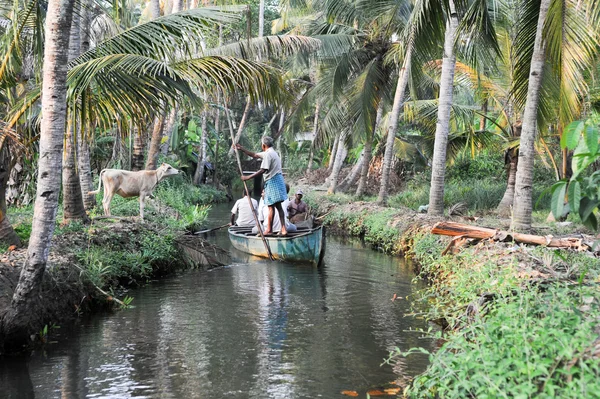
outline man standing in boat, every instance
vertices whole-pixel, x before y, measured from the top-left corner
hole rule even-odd
[[[262,138],[262,152],[256,153],[250,151],[241,146],[240,144],[236,144],[236,148],[253,158],[261,158],[262,162],[259,170],[251,175],[241,177],[242,180],[246,181],[258,176],[263,175],[265,181],[264,186],[265,193],[264,202],[268,209],[268,213],[267,226],[264,232],[265,235],[271,235],[274,215],[276,209],[279,216],[279,220],[285,220],[285,214],[281,203],[287,199],[287,194],[285,182],[283,177],[280,157],[273,148],[273,138],[266,136]],[[287,230],[284,222],[281,227],[280,236],[287,236]]]

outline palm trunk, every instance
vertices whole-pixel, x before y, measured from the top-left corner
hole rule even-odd
[[[265,4],[265,0],[260,0],[259,3],[259,10],[258,31],[258,38],[262,38],[264,34],[264,18]]]
[[[163,135],[163,139],[160,140],[165,142],[161,144],[160,150],[161,155],[167,155],[169,151],[170,147],[171,140],[175,127],[177,123],[177,115],[178,111],[176,107],[170,111],[169,116],[165,125]]]
[[[330,155],[328,169],[327,167],[327,171],[331,173],[331,170],[332,172],[336,157],[340,139],[340,135],[337,135],[335,139]]]
[[[539,16],[529,76],[528,93],[524,111],[519,153],[513,213],[512,228],[516,230],[527,230],[531,229],[533,205],[532,201],[533,175],[534,154],[535,155],[534,145],[537,129],[536,122],[545,55],[545,42],[543,38],[543,29],[551,0],[541,0]]]
[[[401,111],[404,105],[406,88],[407,88],[411,65],[412,57],[412,43],[409,44],[402,67],[400,71],[388,127],[387,137],[383,163],[382,174],[377,202],[379,204],[385,204],[387,200],[389,188],[389,176],[391,171],[394,152],[394,145],[398,123]]]
[[[216,111],[214,127],[215,127],[216,137],[215,143],[214,158],[213,166],[214,170],[213,175],[213,182],[216,188],[218,186],[218,179],[217,175],[218,169],[217,167],[218,163],[218,151],[219,147],[220,129],[220,112],[217,107]],[[220,100],[221,98],[219,93],[217,96],[217,104],[220,104]]]
[[[508,150],[507,156],[507,172],[508,176],[507,183],[507,188],[501,201],[496,210],[499,215],[505,217],[510,216],[510,212],[514,201],[515,186],[516,180],[516,174],[518,163],[518,151],[515,147]]]
[[[311,144],[310,152],[309,157],[307,168],[307,173],[308,171],[309,173],[312,168],[313,164],[314,150],[314,141],[316,138],[318,131],[319,121],[320,107],[320,103],[317,99],[315,106],[315,113],[314,117],[313,126],[312,137],[313,141]]]
[[[144,134],[140,128],[134,127],[132,134],[134,135],[132,155],[131,156],[131,171],[139,171],[144,169],[144,152],[145,147]]]
[[[194,176],[193,182],[196,186],[204,183],[205,173],[206,151],[206,145],[207,137],[206,133],[207,127],[207,112],[205,109],[202,114],[201,132],[201,142],[200,147],[198,152],[199,154],[196,170]]]
[[[343,164],[348,152],[345,144],[346,134],[342,133],[340,136],[336,156],[331,174],[329,178],[330,179],[329,184],[328,194],[332,194],[336,192],[340,172],[342,168]]]
[[[444,209],[444,192],[446,159],[450,118],[453,96],[453,85],[456,61],[456,56],[454,52],[454,45],[456,37],[458,25],[458,17],[454,8],[454,2],[449,0],[450,14],[446,26],[444,49],[444,55],[442,63],[442,70],[440,84],[439,104],[432,164],[432,174],[428,213],[430,215],[439,216],[443,215]]]
[[[150,17],[152,20],[160,17],[160,1],[158,0],[149,0]]]
[[[377,109],[377,113],[375,121],[372,132],[369,132],[367,136],[363,153],[363,163],[360,174],[360,178],[358,186],[356,192],[356,196],[361,196],[365,194],[368,179],[368,175],[372,154],[372,150],[373,140],[378,128],[380,126],[383,115],[383,99],[381,99]],[[395,138],[395,132],[394,135]]]
[[[32,228],[26,260],[21,272],[19,280],[12,299],[11,306],[2,321],[5,347],[16,347],[29,342],[30,333],[39,331],[42,323],[41,315],[37,308],[42,280],[48,257],[50,244],[54,231],[60,191],[63,149],[63,141],[65,132],[66,98],[67,87],[66,83],[68,59],[69,35],[73,12],[74,0],[49,0],[47,10],[44,61],[42,85],[42,117],[39,147],[37,190]]]
[[[342,181],[338,186],[337,190],[344,192],[351,186],[355,184],[358,180],[360,176],[364,162],[364,156],[365,150],[363,149],[356,164],[353,167],[351,171]]]
[[[155,170],[157,167],[158,157],[160,152],[160,148],[162,140],[165,115],[163,111],[159,116],[155,118],[151,140],[145,167],[146,170]]]
[[[63,221],[67,223],[74,221],[87,219],[82,194],[79,172],[77,167],[76,148],[75,144],[78,139],[81,124],[77,122],[77,115],[71,114],[71,121],[67,124],[67,128],[64,145],[64,155],[62,171],[63,195]],[[69,48],[69,62],[78,57],[80,53],[80,15],[79,10],[73,11],[72,24],[70,29]]]
[[[7,215],[6,194],[6,189],[11,169],[11,158],[9,153],[8,144],[5,142],[0,150],[0,244],[5,245],[14,245],[21,246],[21,241],[10,223]]]
[[[177,13],[183,10],[183,0],[173,0],[173,6],[171,12],[172,14]]]
[[[238,127],[238,130],[235,137],[235,142],[234,144],[239,142],[249,115],[251,107],[250,97],[248,96],[245,108],[243,113],[242,118]],[[233,146],[229,151],[228,156],[233,156],[234,152]]]
[[[89,210],[96,206],[96,196],[88,193],[93,190],[93,184],[91,171],[90,154],[88,141],[87,137],[82,137],[78,144],[78,164],[81,190],[85,209]]]

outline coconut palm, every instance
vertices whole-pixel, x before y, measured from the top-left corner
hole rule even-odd
[[[50,244],[54,231],[60,191],[64,131],[65,127],[66,106],[69,36],[73,11],[74,0],[49,0],[46,21],[43,80],[43,93],[42,104],[44,116],[41,125],[40,150],[38,182],[33,221],[26,262],[23,267],[9,310],[2,321],[6,342],[21,343],[29,337],[29,332],[38,330],[40,321],[35,310],[42,279],[46,266]]]

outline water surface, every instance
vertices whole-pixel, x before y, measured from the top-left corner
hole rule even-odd
[[[409,312],[407,300],[390,301],[394,294],[404,298],[418,287],[411,283],[412,273],[402,261],[365,248],[357,241],[346,242],[328,236],[324,264],[321,268],[265,261],[233,251],[232,265],[207,271],[187,271],[132,291],[134,308],[91,318],[74,327],[61,329],[59,343],[53,344],[25,359],[0,360],[0,398],[339,398],[342,390],[358,391],[363,398],[367,390],[415,375],[424,370],[427,360],[425,356],[416,356],[394,366],[380,366],[390,350],[397,346],[405,350],[412,346],[430,347],[430,342],[409,329],[427,328],[423,321],[403,315]],[[229,205],[215,207],[209,223],[219,226],[228,217]],[[210,238],[217,244],[230,247],[224,230]]]

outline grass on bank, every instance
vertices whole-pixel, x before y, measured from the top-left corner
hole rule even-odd
[[[121,285],[143,282],[161,270],[184,264],[181,253],[176,247],[174,241],[177,236],[186,230],[198,230],[205,220],[211,204],[226,200],[225,194],[211,186],[195,187],[185,177],[176,176],[161,182],[153,192],[154,199],[146,202],[145,215],[145,223],[121,223],[110,220],[88,224],[78,222],[62,225],[62,209],[59,209],[54,242],[73,243],[69,252],[75,256],[78,264],[84,271],[83,275],[92,283],[101,288],[115,288]],[[9,208],[9,217],[18,235],[26,243],[30,238],[33,216],[33,206],[17,208]],[[139,201],[137,197],[128,199],[115,195],[111,204],[111,215],[123,217],[139,217]],[[97,196],[98,206],[89,213],[92,218],[103,214],[101,203],[102,193]],[[8,248],[0,248],[3,252]]]
[[[549,251],[543,248],[516,248],[512,255],[506,251],[473,247],[464,249],[458,254],[441,256],[441,252],[447,243],[430,234],[420,234],[415,237],[411,255],[421,264],[420,276],[429,282],[428,287],[421,291],[414,307],[428,320],[444,319],[455,328],[448,333],[434,335],[446,342],[437,352],[430,354],[430,365],[424,373],[416,378],[405,394],[412,398],[531,398],[565,398],[600,397],[600,343],[598,327],[600,316],[599,290],[596,284],[600,277],[600,262],[587,254],[561,250]],[[534,284],[538,268],[554,277],[539,278]],[[494,299],[484,305],[474,306],[483,295]],[[408,353],[395,352],[394,356],[404,356],[423,349],[414,349]],[[530,267],[535,260],[537,268]]]

